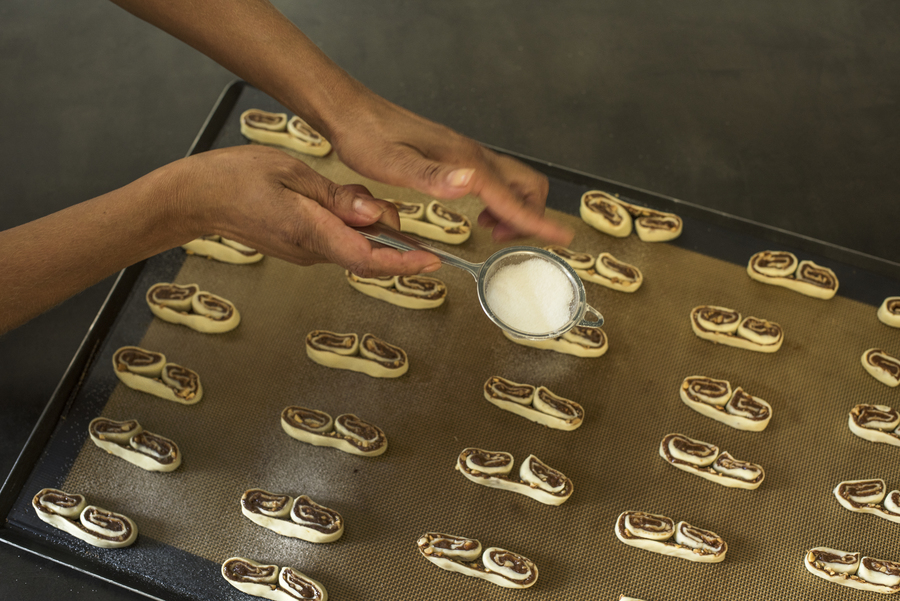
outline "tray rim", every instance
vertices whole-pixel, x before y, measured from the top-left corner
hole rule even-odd
[[[61,417],[76,397],[83,379],[92,366],[97,350],[111,329],[147,261],[142,261],[121,270],[109,292],[0,488],[0,543],[36,555],[157,601],[192,601],[191,597],[167,589],[127,573],[112,570],[106,566],[75,555],[35,536],[9,527],[8,516]],[[605,191],[621,194],[635,200],[666,208],[729,230],[758,237],[776,244],[787,245],[845,263],[883,277],[900,280],[900,263],[845,247],[661,194],[483,143],[486,148],[515,158],[550,176],[587,186],[601,184]],[[245,88],[252,87],[249,83],[236,79],[227,84],[212,107],[186,155],[190,156],[210,149]]]

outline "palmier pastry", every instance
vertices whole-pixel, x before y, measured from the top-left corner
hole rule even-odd
[[[615,237],[623,238],[631,234],[633,227],[633,221],[630,213],[617,198],[605,192],[593,190],[583,194],[580,203],[580,216],[587,224],[602,232]]]
[[[262,260],[264,256],[255,250],[240,243],[217,235],[207,235],[182,245],[188,255],[199,255],[225,263],[236,264],[251,264]]]
[[[715,563],[724,560],[728,545],[721,537],[710,531],[694,527],[683,521],[676,523],[668,517],[637,511],[625,511],[618,516],[615,528],[616,537],[627,545],[662,554],[681,558],[696,562]]]
[[[893,296],[885,299],[877,311],[877,315],[880,321],[890,326],[900,328],[900,296]]]
[[[608,339],[604,331],[600,328],[592,328],[580,326],[575,326],[560,337],[548,339],[535,340],[516,337],[503,330],[504,335],[511,341],[524,346],[586,358],[600,357],[606,353],[609,347]]]
[[[315,362],[323,366],[354,371],[378,378],[396,378],[406,373],[409,367],[408,358],[404,350],[367,333],[360,339],[356,333],[343,334],[320,330],[314,330],[307,335],[306,342],[307,355]]]
[[[272,113],[257,109],[249,109],[240,116],[240,129],[242,134],[249,139],[256,142],[283,147],[304,154],[321,157],[327,155],[331,150],[331,145],[323,136],[312,128],[303,120],[299,117],[295,116],[289,119],[285,113]]]
[[[451,210],[436,200],[432,201],[424,206],[417,203],[408,203],[385,198],[397,207],[400,219],[401,232],[416,234],[425,238],[449,244],[461,244],[470,238],[472,228],[470,220],[464,215]]]
[[[851,432],[862,438],[873,442],[884,443],[900,447],[900,434],[896,431],[900,425],[900,414],[888,406],[864,404],[858,404],[850,411],[848,423]]]
[[[253,522],[285,536],[298,538],[315,543],[323,543],[332,542],[340,538],[344,529],[343,519],[337,512],[314,502],[308,496],[302,495],[295,499],[287,495],[271,493],[260,489],[250,489],[244,493],[241,499],[242,513]]]
[[[817,265],[810,260],[798,261],[796,256],[789,252],[783,251],[762,251],[753,255],[748,262],[747,270],[748,274],[752,279],[772,285],[781,286],[812,297],[823,299],[831,299],[836,293],[839,285],[837,277],[832,270]]]
[[[226,581],[239,590],[247,594],[276,601],[327,601],[328,595],[323,585],[293,568],[262,564],[240,557],[231,557],[222,564],[221,572]]]
[[[669,434],[661,441],[659,453],[662,458],[677,468],[722,485],[734,488],[755,489],[764,481],[765,473],[761,466],[748,462],[735,459],[727,452],[722,452],[714,445],[696,440],[680,434]]]
[[[851,511],[862,513],[870,513],[896,523],[900,523],[900,491],[894,490],[887,493],[884,481],[880,479],[869,479],[867,480],[855,480],[840,482],[833,491],[840,505]]]
[[[99,447],[145,470],[167,472],[173,471],[181,465],[182,458],[180,450],[174,441],[144,430],[136,420],[118,421],[97,417],[89,423],[89,434],[92,441]]]
[[[742,318],[740,313],[731,309],[709,305],[701,305],[691,310],[691,323],[694,333],[700,338],[728,346],[767,353],[775,352],[781,348],[784,336],[781,325],[754,317]]]
[[[749,394],[739,387],[732,391],[731,384],[725,380],[719,380],[703,376],[690,376],[683,381],[680,390],[680,396],[684,403],[701,414],[721,422],[733,428],[748,431],[761,431],[765,429],[772,417],[772,408],[767,402]]]
[[[382,430],[352,414],[343,414],[332,420],[331,416],[324,412],[297,406],[288,406],[281,412],[281,426],[287,434],[296,439],[315,446],[326,446],[335,448],[348,453],[366,456],[375,456],[383,454],[387,448],[387,440]]]
[[[519,384],[497,376],[491,376],[484,385],[484,396],[491,403],[501,408],[551,428],[570,431],[580,427],[584,417],[584,411],[581,405],[570,400],[557,396],[545,387],[536,387],[526,384]]]
[[[585,253],[578,253],[564,247],[550,245],[544,249],[561,257],[572,267],[582,280],[597,283],[611,289],[626,292],[634,292],[641,286],[643,279],[642,274],[638,268],[618,260],[607,252],[600,253],[596,259]]]
[[[197,331],[205,333],[220,333],[232,330],[240,324],[240,314],[235,306],[230,301],[208,292],[200,291],[197,284],[181,285],[166,283],[159,283],[152,286],[148,291],[145,298],[153,314],[165,321],[186,326]]]
[[[508,490],[522,494],[547,505],[560,505],[570,497],[573,491],[573,486],[570,480],[560,472],[546,465],[533,455],[529,455],[519,468],[518,478],[512,474],[513,458],[511,454],[503,452],[493,452],[475,448],[466,448],[460,453],[455,466],[466,478],[476,483],[493,488]]]
[[[891,387],[896,387],[900,382],[900,360],[888,354],[881,349],[873,348],[865,351],[861,357],[861,363],[865,370],[877,380]]]
[[[179,365],[167,362],[163,354],[127,345],[117,350],[112,359],[115,374],[128,387],[168,400],[184,404],[194,404],[201,400],[203,392],[198,373]]]
[[[892,594],[900,591],[900,563],[867,557],[855,552],[847,552],[825,547],[816,547],[807,551],[804,557],[804,565],[809,572],[823,579],[857,589],[887,594]]]
[[[447,286],[440,280],[422,275],[363,278],[346,271],[345,275],[351,287],[369,296],[401,307],[413,309],[428,309],[438,307],[446,300],[448,291]]]
[[[129,546],[136,540],[138,532],[137,527],[131,519],[121,514],[87,504],[83,495],[67,493],[53,488],[45,488],[36,494],[32,501],[32,505],[41,520],[94,546],[105,548],[119,548]]]
[[[641,240],[645,242],[660,242],[672,240],[680,236],[683,229],[683,221],[675,214],[658,211],[636,205],[619,200],[620,204],[630,213],[634,221],[634,228]]]
[[[443,569],[483,579],[503,587],[523,589],[531,586],[537,581],[538,573],[536,565],[530,560],[516,553],[495,547],[491,547],[482,551],[482,545],[478,540],[428,531],[417,540],[417,548],[426,559]]]

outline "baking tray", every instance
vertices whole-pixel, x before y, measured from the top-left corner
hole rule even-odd
[[[222,554],[255,555],[256,560],[293,566],[324,583],[334,599],[453,597],[614,598],[620,593],[651,599],[694,598],[701,589],[722,599],[831,597],[853,599],[856,592],[808,576],[800,562],[805,547],[827,544],[894,560],[898,532],[892,524],[839,509],[829,490],[840,480],[879,476],[896,488],[889,469],[897,450],[856,439],[845,427],[847,410],[860,401],[900,406],[900,395],[864,374],[857,357],[870,345],[900,351],[900,331],[881,325],[874,308],[900,289],[900,265],[521,156],[551,179],[548,206],[577,229],[574,250],[607,251],[644,269],[646,282],[633,296],[588,285],[589,300],[607,316],[611,351],[599,359],[577,359],[512,345],[480,313],[468,275],[438,272],[452,289],[448,306],[434,313],[399,311],[350,291],[333,265],[301,269],[266,258],[261,269],[212,265],[175,248],[122,272],[0,492],[0,540],[160,600],[249,599],[226,584],[218,572]],[[303,404],[337,413],[352,410],[386,429],[391,444],[379,459],[356,458],[286,440],[275,422],[271,434],[250,434],[254,414],[213,420],[206,412],[182,413],[120,386],[111,372],[110,357],[117,347],[142,341],[165,341],[168,358],[198,369],[209,392],[198,406],[205,412],[231,401],[243,383],[209,376],[225,361],[224,373],[243,374],[226,361],[245,344],[255,344],[251,359],[267,366],[290,360],[289,368],[265,372],[246,394],[254,408]],[[537,585],[524,594],[441,571],[418,556],[414,540],[426,530],[448,531],[521,552],[536,561],[542,573]],[[149,284],[201,274],[210,288],[246,309],[240,335],[197,350],[198,337],[154,321],[142,298]],[[132,515],[143,533],[131,548],[107,552],[70,540],[34,518],[28,502],[37,489],[82,482],[88,501]],[[514,494],[471,485],[451,469],[456,456],[466,445],[509,451],[519,460],[532,452],[573,479],[576,493],[565,505],[553,509]],[[343,513],[349,528],[340,542],[321,546],[282,539],[247,522],[236,509],[241,490],[256,486],[294,495],[305,493]],[[411,352],[411,373],[396,382],[380,382],[311,365],[302,354],[302,337],[315,327],[351,331],[367,328]],[[730,544],[729,556],[721,566],[702,566],[625,547],[611,534],[616,514],[627,509],[661,513],[719,532]],[[87,421],[100,414],[119,419],[124,409],[141,412],[143,426],[176,439],[185,453],[185,465],[172,475],[135,474],[85,443]],[[575,218],[581,193],[597,188],[649,207],[678,213],[685,221],[685,233],[673,243],[656,245],[604,237]],[[758,491],[732,491],[674,470],[655,455],[660,438],[672,430],[706,440],[767,468],[767,479]],[[725,378],[774,404],[775,418],[765,433],[742,433],[708,420],[681,405],[676,392],[682,378],[696,373]],[[551,431],[494,408],[480,398],[480,385],[490,374],[546,386],[586,406],[586,424],[571,434]],[[695,304],[721,304],[781,322],[788,334],[784,349],[771,356],[717,347],[692,336],[686,313]],[[768,248],[788,250],[836,270],[842,284],[837,299],[820,301],[750,281],[743,270],[751,253]],[[284,109],[254,88],[238,81],[224,90],[189,153],[247,143],[238,130],[238,117],[245,108]],[[213,447],[170,435],[177,428],[193,429],[199,442],[221,431],[244,445],[247,437],[265,442],[255,460],[243,464],[226,456],[212,466]],[[197,514],[195,530],[174,528],[157,514],[191,504],[195,490],[227,486],[238,492],[209,500],[210,512]],[[482,259],[493,249],[486,232],[456,250],[465,258]],[[254,308],[260,324],[271,316],[267,340],[251,340]],[[419,200],[414,193],[370,184],[376,195]],[[350,176],[332,163],[307,160],[337,181]],[[286,287],[277,294],[261,294],[256,289],[268,277]],[[473,217],[478,204],[465,199],[457,204]],[[207,469],[208,480],[185,482],[193,473]],[[107,475],[118,470],[127,475],[119,482]]]

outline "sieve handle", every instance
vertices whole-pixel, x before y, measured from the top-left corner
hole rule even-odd
[[[583,327],[598,328],[604,324],[604,319],[600,312],[595,309],[586,303],[585,315],[592,314],[598,317],[596,321],[588,319],[584,316],[581,321],[575,325]]]
[[[369,225],[353,228],[371,241],[403,251],[422,250],[435,255],[440,259],[442,263],[468,271],[477,280],[482,267],[484,263],[472,263],[402,233],[380,222]]]

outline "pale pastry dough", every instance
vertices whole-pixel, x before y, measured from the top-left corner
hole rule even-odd
[[[301,539],[315,543],[326,543],[338,540],[343,533],[344,525],[342,517],[335,511],[316,503],[306,495],[300,495],[295,499],[287,495],[271,493],[260,489],[250,489],[243,494],[241,500],[242,513],[253,522],[282,535]]]
[[[733,488],[752,489],[758,488],[766,476],[761,466],[748,462],[735,459],[727,452],[722,452],[714,445],[696,440],[680,434],[673,433],[664,437],[659,448],[659,454],[664,460],[677,468],[724,486]]]
[[[513,458],[509,453],[487,451],[475,448],[466,448],[460,453],[455,466],[466,478],[478,484],[519,493],[545,504],[559,506],[572,495],[573,487],[571,480],[558,471],[546,465],[533,455],[529,455],[519,468],[518,478],[512,474]]]
[[[253,249],[234,241],[226,239],[217,235],[202,236],[181,246],[189,254],[194,254],[227,263],[236,264],[251,264],[262,260],[264,256]]]
[[[637,511],[624,511],[617,519],[615,530],[616,537],[627,545],[654,552],[702,563],[717,563],[724,560],[727,550],[727,543],[715,533],[694,527],[683,521],[676,523],[668,517]]]
[[[89,423],[89,434],[92,441],[102,449],[148,471],[170,472],[178,468],[182,461],[182,455],[175,442],[167,438],[145,431],[136,420],[118,421],[97,417]]]
[[[281,412],[281,424],[284,431],[293,438],[315,446],[328,446],[352,454],[367,456],[381,455],[386,451],[388,442],[382,430],[352,414],[343,414],[332,420],[331,416],[324,412],[297,406],[288,406]]]
[[[439,202],[434,200],[424,206],[416,203],[407,203],[390,199],[385,199],[397,206],[400,218],[401,231],[418,235],[433,240],[449,244],[461,244],[470,238],[472,229],[471,222],[466,216],[449,209]]]
[[[482,544],[477,540],[434,532],[428,532],[418,538],[417,547],[421,554],[432,563],[445,570],[483,579],[503,587],[522,589],[530,587],[537,581],[538,573],[536,565],[530,560],[518,554],[496,547],[487,548],[482,553]]]
[[[900,446],[900,434],[897,427],[900,426],[900,414],[888,406],[864,404],[858,404],[850,411],[848,423],[851,432],[862,438],[873,442],[889,444],[895,446]]]
[[[327,591],[321,583],[290,567],[279,567],[275,565],[261,564],[242,557],[231,557],[222,564],[221,572],[226,581],[239,590],[247,594],[276,601],[327,601],[328,597]]]
[[[772,408],[766,401],[746,393],[740,386],[732,391],[731,384],[727,381],[701,376],[690,376],[683,381],[680,390],[680,397],[685,404],[699,413],[737,429],[748,431],[761,431],[766,428],[772,416]]]
[[[354,333],[342,334],[321,330],[314,330],[307,335],[306,342],[307,355],[315,362],[323,366],[359,372],[373,377],[384,378],[395,378],[407,373],[409,366],[408,358],[404,350],[379,339],[371,334],[364,334],[361,339]]]
[[[234,304],[227,300],[211,293],[200,290],[197,284],[181,285],[166,283],[158,283],[148,289],[145,299],[154,315],[167,322],[184,325],[201,333],[221,333],[233,330],[240,324],[240,314]]]
[[[838,280],[834,272],[828,268],[822,267],[809,260],[799,261],[795,255],[786,251],[762,251],[753,255],[748,262],[747,273],[753,279],[760,282],[787,288],[811,297],[823,299],[830,299],[836,294],[839,284]]]
[[[897,593],[900,589],[900,563],[867,557],[855,552],[847,552],[825,547],[816,547],[805,552],[804,565],[809,572],[828,581],[861,590],[887,594]]]
[[[549,339],[535,340],[515,337],[504,330],[504,335],[511,341],[524,346],[557,352],[585,358],[592,358],[599,357],[605,354],[609,347],[608,339],[604,331],[600,328],[592,328],[576,326],[560,337]]]
[[[754,317],[741,318],[741,314],[731,309],[709,305],[702,305],[692,309],[690,317],[693,331],[700,338],[728,346],[761,352],[772,353],[780,349],[784,338],[783,330],[779,324]]]
[[[201,400],[204,391],[197,373],[180,365],[167,362],[164,355],[137,347],[127,346],[117,350],[112,359],[115,375],[128,387],[168,400],[184,404],[194,404]]]
[[[900,523],[900,491],[894,490],[886,493],[886,487],[884,481],[880,479],[870,479],[866,480],[855,480],[840,482],[833,491],[837,500],[842,507],[854,512],[869,513],[896,523]]]
[[[880,321],[892,327],[900,328],[900,296],[895,296],[891,297],[887,297],[877,311],[877,315]]]
[[[332,147],[328,141],[299,117],[295,116],[289,119],[285,113],[272,113],[258,109],[249,109],[240,116],[240,132],[249,139],[256,142],[283,147],[304,154],[321,157],[326,155],[330,152]]]
[[[865,351],[861,357],[861,361],[862,365],[867,372],[880,382],[892,387],[896,387],[900,382],[900,359],[890,355],[881,349],[873,348]]]
[[[641,271],[636,267],[618,260],[607,252],[600,253],[596,259],[585,253],[579,253],[560,246],[551,245],[543,248],[563,258],[575,271],[582,280],[597,283],[611,289],[624,292],[634,292],[641,286],[643,279]]]
[[[420,275],[406,276],[392,276],[385,278],[362,278],[345,270],[345,275],[351,287],[369,296],[401,307],[413,309],[428,309],[437,307],[443,304],[447,297],[448,290],[446,285],[438,279]]]
[[[491,376],[484,385],[484,396],[491,403],[501,408],[551,428],[569,431],[576,429],[582,424],[584,416],[583,407],[579,404],[556,395],[543,386],[536,387],[526,384],[519,384],[497,376]]]
[[[32,503],[38,517],[43,521],[94,546],[105,548],[119,548],[129,546],[136,540],[138,533],[137,527],[131,519],[126,516],[87,504],[85,499],[82,495],[66,493],[57,489],[45,488],[34,496]]]

